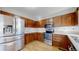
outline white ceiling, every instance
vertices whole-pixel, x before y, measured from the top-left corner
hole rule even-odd
[[[18,15],[30,18],[34,20],[38,20],[42,18],[48,18],[53,17],[58,15],[62,15],[68,13],[75,11],[76,8],[74,7],[2,7],[2,10],[8,11]]]

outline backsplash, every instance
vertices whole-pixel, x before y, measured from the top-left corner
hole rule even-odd
[[[68,26],[66,27],[54,27],[54,31],[79,31],[79,26]]]
[[[45,28],[34,28],[26,27],[25,29],[25,33],[31,33],[40,32],[42,32],[40,33],[45,32]]]
[[[70,31],[79,31],[79,26],[68,26],[66,27],[54,27],[54,32],[58,32],[65,31],[63,32]],[[41,32],[41,33],[46,31],[45,28],[34,28],[26,27],[25,29],[25,33],[30,33]]]

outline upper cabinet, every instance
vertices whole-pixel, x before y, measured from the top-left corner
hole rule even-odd
[[[40,26],[44,24],[40,24],[42,23],[40,21],[36,21],[29,19],[26,18],[25,21],[25,27],[30,27],[37,28],[42,27]]]
[[[79,11],[79,7],[75,12],[67,14],[66,14],[59,16],[53,17],[52,21],[53,19],[52,23],[54,23],[54,26],[60,27],[61,26],[74,26],[79,25],[79,20],[78,19],[79,15],[78,17]],[[45,26],[46,23],[47,25],[47,20],[49,19],[42,19],[38,21],[34,21],[30,19],[26,18],[25,21],[25,27],[29,27],[40,28]]]
[[[77,25],[76,13],[72,13],[68,14],[61,16],[62,18],[62,26],[73,26]]]
[[[34,21],[26,18],[25,21],[25,27],[35,27],[34,23],[36,23]]]
[[[45,19],[38,21],[40,26],[40,27],[44,27],[45,25],[46,23],[47,25],[47,19]]]
[[[61,16],[58,16],[53,18],[54,22],[53,20],[54,26],[62,26],[61,21]]]
[[[57,16],[53,18],[54,22],[53,20],[54,23],[54,26],[74,26],[78,24],[77,15],[76,17],[76,12],[72,13],[66,14],[65,15]]]
[[[35,28],[39,28],[40,26],[40,22],[39,21],[35,21],[34,24]]]
[[[78,7],[76,12],[78,21],[78,26],[79,24],[79,7]]]

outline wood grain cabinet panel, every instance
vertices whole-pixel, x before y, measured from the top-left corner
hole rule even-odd
[[[69,13],[71,14],[67,14],[60,17],[62,17],[62,25],[65,26],[72,26],[76,25],[77,22],[76,15],[75,13]]]
[[[29,34],[25,34],[25,44],[27,44],[35,40],[37,40],[43,42],[44,38],[43,35],[44,37],[43,33],[27,33]]]
[[[42,33],[37,33],[37,40],[43,42],[44,40],[44,34]]]
[[[54,26],[62,26],[61,21],[61,16],[58,16],[53,18],[54,22],[53,20]]]
[[[41,27],[41,28],[45,26],[46,23],[47,25],[47,19],[45,19],[38,21],[39,23],[39,27]]]
[[[35,21],[29,19],[25,19],[25,27],[35,27]]]
[[[27,27],[34,27],[34,24],[32,20],[28,20],[27,23]]]
[[[72,12],[74,13],[71,13],[59,16],[53,17],[54,26],[73,26],[78,25],[78,21],[77,17],[76,12]]]
[[[53,37],[53,45],[55,46],[59,46],[57,47],[62,48],[66,50],[69,50],[70,44],[69,38],[65,35],[54,34]]]
[[[34,25],[36,29],[37,28],[40,28],[41,26],[40,22],[39,21],[35,21]]]
[[[78,25],[79,27],[79,6],[76,10],[76,20],[77,18],[76,25]]]
[[[43,33],[34,33],[34,40],[37,40],[43,42],[44,38],[44,37]]]
[[[27,44],[33,41],[34,41],[34,35],[29,33],[30,34],[25,34],[25,44]]]

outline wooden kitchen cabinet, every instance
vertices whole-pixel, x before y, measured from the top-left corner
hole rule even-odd
[[[77,23],[79,27],[79,6],[76,10],[76,16],[77,22],[76,25]]]
[[[36,29],[37,28],[38,28],[42,27],[40,26],[40,22],[39,21],[35,21],[34,25]]]
[[[59,16],[53,17],[54,26],[73,26],[77,25],[78,21],[77,17],[76,12],[72,12],[74,13],[71,13]]]
[[[76,17],[76,13],[72,13],[68,14],[61,16],[62,20],[62,26],[72,26],[76,25],[77,20]]]
[[[33,34],[34,36],[33,35],[34,40],[37,40],[43,42],[44,38],[44,37],[43,33],[35,33]]]
[[[78,7],[75,12],[75,19],[76,17],[75,21],[75,25],[78,25],[79,27],[79,7]]]
[[[27,44],[35,40],[37,40],[43,42],[44,38],[44,37],[43,33],[27,33],[29,34],[25,34],[25,44]]]
[[[25,27],[34,27],[34,23],[33,20],[27,20],[27,26]]]
[[[54,26],[62,26],[62,24],[61,21],[62,23],[61,19],[62,21],[61,16],[56,16],[58,17],[54,17],[53,20]]]
[[[46,25],[44,24],[47,24],[47,19],[43,19],[38,21],[34,21],[29,19],[25,19],[25,27],[29,27],[38,28],[42,28]]]
[[[33,41],[34,41],[34,35],[31,33],[27,33],[29,34],[25,34],[25,44],[27,44]]]
[[[44,40],[44,34],[42,33],[37,33],[37,39],[36,40],[43,42]]]
[[[47,19],[43,19],[39,21],[38,20],[39,26],[40,27],[44,27],[45,25],[46,23],[47,25]]]
[[[35,23],[33,20],[29,19],[25,19],[25,27],[35,27],[34,23]]]
[[[29,27],[38,28],[44,27],[46,23],[46,20],[35,21],[28,19],[26,19],[25,22],[25,27]]]
[[[70,44],[70,42],[69,38],[65,35],[54,34],[53,37],[53,46],[55,46],[59,47],[59,49],[65,50],[69,50]]]

